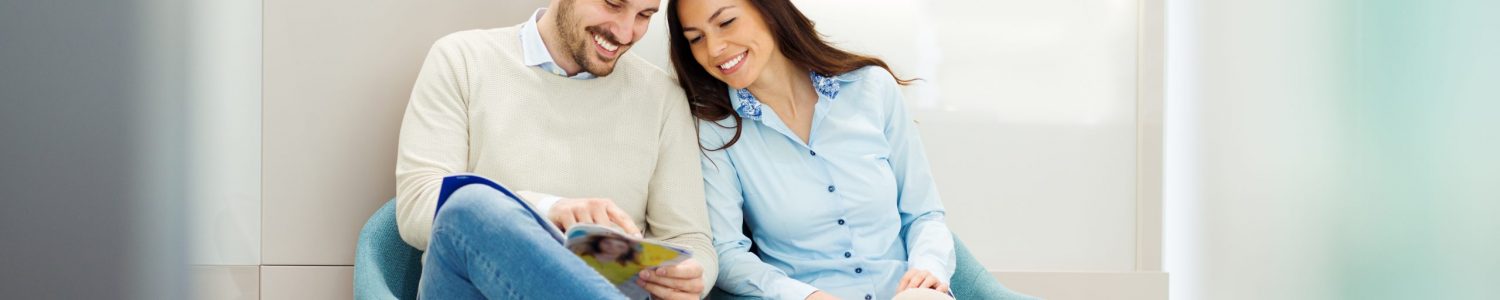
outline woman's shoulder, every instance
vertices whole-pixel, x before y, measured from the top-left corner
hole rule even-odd
[[[890,109],[894,105],[901,102],[901,87],[892,74],[883,67],[873,65],[860,68],[835,77],[837,82],[840,86],[833,88],[839,90],[838,98],[860,99],[861,106],[880,112]]]
[[[854,82],[881,87],[890,87],[898,85],[891,72],[885,68],[877,65],[867,65],[846,73],[839,75],[835,77],[846,82]]]
[[[818,88],[837,90],[840,99],[847,95],[862,98],[887,98],[891,95],[900,93],[900,85],[889,70],[877,65],[866,66],[835,76]],[[838,86],[827,86],[832,84]]]

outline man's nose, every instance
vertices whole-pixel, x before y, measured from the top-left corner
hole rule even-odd
[[[634,39],[634,29],[631,22],[634,17],[627,16],[620,20],[616,20],[610,31],[617,40],[613,42],[619,43],[622,45],[631,44]]]

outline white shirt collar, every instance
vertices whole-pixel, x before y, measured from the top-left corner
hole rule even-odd
[[[552,73],[561,76],[567,77],[573,79],[591,79],[597,77],[586,71],[582,71],[570,77],[568,77],[565,70],[558,66],[551,56],[544,41],[541,36],[537,22],[547,10],[546,8],[539,8],[533,14],[522,26],[519,32],[523,55],[523,63],[528,66],[539,67]]]

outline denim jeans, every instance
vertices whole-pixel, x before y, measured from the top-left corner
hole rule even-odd
[[[483,185],[473,184],[459,189],[451,195],[436,216],[419,286],[419,298],[427,299],[625,299],[618,289],[561,244],[533,218],[526,208],[497,190]]]

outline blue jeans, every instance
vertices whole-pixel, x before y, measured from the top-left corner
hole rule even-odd
[[[542,228],[523,206],[495,189],[476,184],[463,187],[454,192],[436,216],[419,286],[420,299],[625,299],[618,289],[552,237],[547,228]]]

